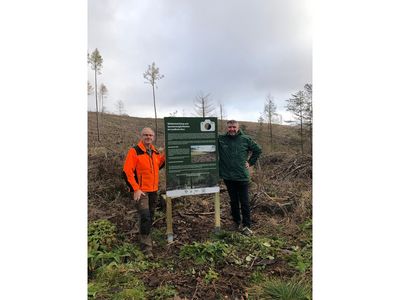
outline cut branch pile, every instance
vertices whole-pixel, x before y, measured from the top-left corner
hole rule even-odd
[[[266,212],[272,215],[279,215],[285,217],[291,212],[295,211],[301,197],[301,186],[310,187],[312,180],[312,160],[310,156],[302,155],[291,155],[284,153],[275,153],[267,155],[261,157],[259,163],[260,168],[253,177],[253,183],[251,190],[250,204],[252,209],[258,209]]]
[[[131,236],[131,231],[137,220],[136,209],[130,199],[130,195],[126,185],[122,177],[122,173],[123,155],[110,152],[104,152],[95,154],[88,155],[88,217],[89,221],[100,219],[108,219],[114,223],[120,231],[125,232]]]
[[[273,154],[264,156],[260,158],[260,164],[262,168],[268,175],[268,179],[277,180],[281,180],[298,178],[307,179],[312,179],[312,157],[308,155],[288,155],[284,153]]]

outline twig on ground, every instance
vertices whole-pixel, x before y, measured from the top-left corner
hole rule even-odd
[[[157,219],[154,221],[153,220],[152,226],[158,222],[163,219],[165,219],[165,216],[161,217]]]
[[[195,299],[196,295],[198,289],[199,281],[197,281],[195,290],[193,295],[191,299],[193,299],[191,300]]]
[[[212,215],[216,213],[213,211],[211,212],[195,212],[189,213],[191,212],[183,213],[181,214],[185,215]]]

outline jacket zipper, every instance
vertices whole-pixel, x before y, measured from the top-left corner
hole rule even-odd
[[[153,155],[151,156],[148,154],[147,154],[149,157],[151,167],[151,171],[153,174],[153,191],[155,188],[155,172],[154,167],[153,158],[154,153],[152,153]]]

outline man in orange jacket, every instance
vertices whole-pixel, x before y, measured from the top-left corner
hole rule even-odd
[[[147,256],[152,257],[152,241],[150,237],[150,233],[151,229],[154,212],[157,202],[157,195],[159,180],[159,170],[165,165],[165,155],[160,153],[152,144],[154,139],[154,132],[151,128],[145,127],[141,132],[141,141],[129,150],[126,157],[123,170],[124,176],[130,190],[133,200],[138,208],[140,224],[140,245],[142,250]]]

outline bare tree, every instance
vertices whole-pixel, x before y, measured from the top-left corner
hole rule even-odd
[[[194,108],[196,117],[197,116],[205,117],[208,116],[213,116],[215,108],[210,98],[210,94],[204,95],[204,93],[200,91],[194,102],[195,107]]]
[[[88,62],[94,72],[95,83],[95,87],[94,89],[95,93],[96,109],[97,125],[98,141],[100,141],[99,126],[98,112],[99,112],[98,106],[97,91],[97,75],[101,74],[103,59],[99,52],[97,48],[92,52],[90,56],[88,52]]]
[[[170,118],[171,117],[176,117],[178,113],[178,110],[173,111],[175,112],[169,113]]]
[[[102,85],[101,83],[99,88],[100,102],[100,110],[103,114],[104,110],[104,98],[106,98],[108,93],[108,90],[106,86],[102,83]]]
[[[122,100],[118,100],[115,106],[116,106],[117,112],[120,116],[121,115],[125,114],[126,111],[125,110],[124,102]]]
[[[88,83],[87,88],[87,94],[88,96],[92,94],[93,94],[93,87],[88,79],[87,85]]]
[[[273,139],[272,130],[272,122],[273,118],[276,114],[276,105],[275,105],[273,97],[269,94],[267,95],[266,101],[264,105],[264,115],[269,126],[269,132],[270,148],[272,152],[273,146],[273,142],[272,137]]]
[[[156,82],[162,79],[165,76],[160,74],[159,70],[160,69],[155,66],[155,62],[154,62],[150,65],[148,65],[148,68],[144,74],[143,72],[143,76],[146,80],[145,84],[146,83],[151,84],[152,88],[153,95],[153,99],[155,118],[155,143],[157,140],[157,134],[158,130],[157,125],[157,117],[156,104],[155,91],[155,87],[157,88]]]
[[[305,98],[305,105],[304,122],[307,127],[308,127],[308,131],[310,142],[310,152],[312,155],[312,124],[313,119],[312,100],[312,84],[307,84],[304,86],[305,94],[304,92]]]
[[[260,113],[260,115],[257,121],[259,125],[259,127],[263,127],[263,125],[264,121],[265,121],[263,116],[264,114],[265,113]]]
[[[305,93],[304,91],[299,91],[295,94],[292,94],[292,98],[288,99],[286,108],[287,108],[287,111],[291,112],[294,116],[294,117],[300,126],[300,137],[301,149],[301,153],[304,154],[304,150],[303,146],[304,142],[303,139],[304,133],[303,129],[305,112],[306,108]]]

